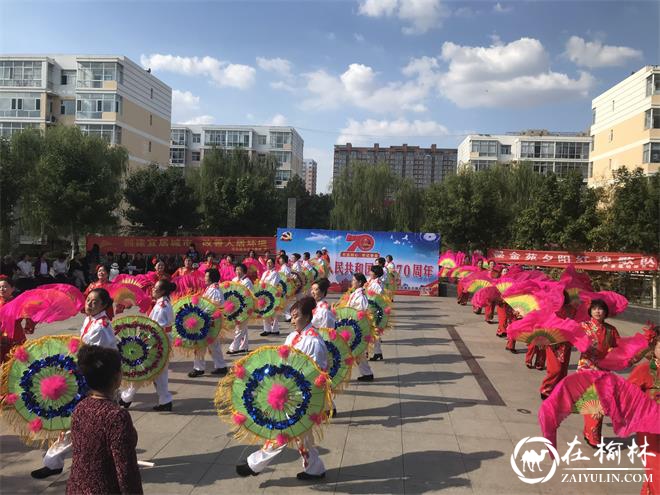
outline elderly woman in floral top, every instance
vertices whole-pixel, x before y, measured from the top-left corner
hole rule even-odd
[[[616,328],[604,321],[609,315],[609,308],[604,301],[595,298],[591,303],[589,310],[590,320],[582,323],[583,329],[591,340],[591,345],[579,358],[577,371],[592,370],[599,370],[599,363],[613,348],[617,347],[620,337]],[[601,440],[601,436],[603,417],[599,415],[584,415],[584,437],[588,444],[595,448]]]

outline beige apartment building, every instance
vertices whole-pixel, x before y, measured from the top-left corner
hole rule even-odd
[[[53,125],[78,125],[83,132],[101,137],[110,143],[125,146],[129,155],[129,168],[133,169],[154,162],[166,166],[169,161],[169,148],[172,89],[134,62],[123,56],[51,55],[0,55],[0,136],[8,137],[14,132],[27,128],[45,129]]]
[[[317,187],[317,176],[318,166],[317,162],[313,159],[303,159],[303,167],[302,178],[304,179],[306,191],[311,195],[315,195]]]
[[[644,67],[597,97],[592,101],[592,123],[591,127],[592,145],[590,156],[592,175],[589,181],[590,186],[599,186],[607,184],[613,178],[613,172],[621,167],[625,167],[629,169],[642,168],[647,175],[657,173],[660,166],[660,65]]]

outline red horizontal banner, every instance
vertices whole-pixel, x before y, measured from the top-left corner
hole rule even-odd
[[[208,251],[213,251],[216,255],[227,254],[233,254],[246,255],[248,251],[252,249],[256,251],[259,256],[267,249],[274,253],[276,245],[276,237],[223,237],[201,236],[179,237],[145,237],[96,236],[88,235],[86,239],[87,251],[91,250],[93,244],[98,244],[102,253],[112,252],[116,254],[123,252],[132,253],[141,252],[145,254],[165,254],[170,255],[177,254],[182,255],[187,252],[190,244],[194,243],[201,257]]]
[[[586,252],[548,251],[498,249],[488,249],[488,259],[501,263],[531,265],[550,267],[564,267],[570,264],[582,270],[627,272],[642,271],[658,271],[658,259],[654,256],[635,253]]]

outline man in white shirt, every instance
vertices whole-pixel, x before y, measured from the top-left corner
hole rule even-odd
[[[234,339],[230,345],[227,354],[232,355],[240,353],[245,353],[249,352],[248,323],[247,319],[240,323],[236,323]],[[242,263],[235,267],[236,276],[231,281],[240,283],[251,291],[253,290],[253,286],[252,282],[247,275],[247,267]]]

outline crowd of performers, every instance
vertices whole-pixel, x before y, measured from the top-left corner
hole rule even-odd
[[[652,475],[652,481],[645,481],[641,491],[644,495],[660,493],[660,435],[660,375],[657,368],[660,363],[660,346],[659,327],[651,322],[639,333],[631,337],[622,337],[608,319],[621,313],[627,308],[628,300],[616,292],[595,290],[588,275],[568,266],[556,281],[539,270],[525,270],[519,265],[502,266],[482,258],[475,259],[473,264],[464,264],[464,255],[450,251],[439,257],[440,276],[457,282],[457,303],[464,306],[471,302],[474,313],[484,315],[486,323],[497,324],[495,336],[506,340],[505,350],[517,354],[516,342],[526,344],[525,364],[527,368],[544,372],[539,391],[542,402],[538,418],[546,438],[556,440],[556,431],[562,419],[572,412],[581,413],[584,419],[583,439],[594,450],[603,446],[602,427],[604,415],[612,417],[616,433],[625,436],[628,431],[638,431],[639,445],[646,444],[648,454],[646,468]],[[579,351],[576,373],[568,374],[574,347]],[[626,381],[613,372],[635,366]],[[621,403],[611,406],[612,401]],[[628,430],[635,424],[637,429]]]
[[[139,388],[153,383],[157,397],[154,411],[172,412],[174,402],[168,386],[168,362],[175,352],[192,358],[191,379],[206,374],[206,353],[210,353],[213,365],[210,373],[220,379],[215,399],[219,414],[235,428],[237,436],[266,443],[235,468],[239,476],[258,475],[288,444],[297,447],[304,465],[299,480],[323,479],[326,470],[313,443],[317,430],[338,413],[332,398],[348,384],[353,366],[359,369],[358,381],[374,381],[374,374],[369,362],[384,360],[380,336],[390,327],[394,295],[398,280],[391,257],[376,259],[367,276],[355,272],[350,289],[332,306],[327,300],[330,264],[320,251],[313,260],[309,253],[288,255],[281,250],[277,258],[253,255],[234,265],[231,255],[218,263],[211,257],[195,268],[188,257],[174,274],[167,274],[161,261],[147,275],[119,275],[110,282],[108,266],[97,266],[97,280],[82,293],[71,285],[52,284],[29,290],[15,297],[10,279],[0,279],[0,326],[2,330],[2,372],[0,376],[0,412],[28,444],[49,445],[41,467],[30,474],[39,480],[62,472],[66,455],[72,451],[75,469],[91,464],[75,457],[90,455],[81,444],[81,417],[92,418],[98,407],[89,407],[89,400],[110,400],[120,410],[129,409]],[[95,464],[86,474],[72,473],[67,493],[99,493],[99,486],[110,487],[112,492],[141,493],[138,467],[114,473]],[[86,314],[79,335],[48,336],[25,340],[38,324],[65,320],[81,312]],[[262,346],[250,352],[249,322],[261,321],[261,336],[279,336],[281,316],[293,330],[279,346]],[[101,363],[114,363],[113,352],[121,359],[122,380],[114,385],[97,380]],[[93,364],[76,369],[76,358],[81,349],[103,348],[110,353],[85,351],[85,357]],[[230,341],[224,353],[230,356],[238,355],[230,369],[223,353],[223,335]],[[132,424],[123,430],[133,447],[137,440]],[[135,455],[128,453],[128,462],[134,465]],[[83,368],[94,376],[81,376]]]

